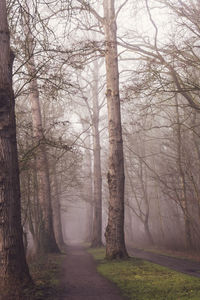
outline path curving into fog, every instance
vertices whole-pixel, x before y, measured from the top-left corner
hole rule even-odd
[[[67,246],[67,254],[64,262],[63,269],[62,285],[64,286],[65,292],[65,297],[62,298],[62,300],[125,300],[126,298],[122,297],[119,289],[112,283],[100,275],[96,270],[97,266],[91,255],[87,252],[85,248],[80,246]]]
[[[151,252],[149,251],[145,251],[140,249],[128,247],[128,249],[129,255],[134,257],[139,258],[150,261],[150,262],[161,265],[182,273],[193,276],[198,277],[200,277],[200,263],[186,259],[173,257],[168,256]]]

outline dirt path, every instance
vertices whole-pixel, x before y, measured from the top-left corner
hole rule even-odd
[[[96,272],[96,265],[91,255],[87,253],[83,247],[79,246],[71,246],[67,248],[67,255],[64,262],[64,267],[62,280],[62,284],[65,288],[65,297],[62,298],[62,300],[126,300],[121,295],[119,289],[113,284]]]
[[[121,293],[117,287],[106,279],[101,276],[96,270],[96,264],[91,255],[87,252],[85,248],[80,246],[67,246],[67,255],[63,264],[62,285],[64,289],[65,296],[59,299],[66,300],[125,300],[126,298],[122,297]],[[160,265],[165,266],[174,270],[193,276],[200,277],[200,263],[189,260],[176,258],[163,255],[129,247],[128,250],[130,256],[141,258]]]
[[[200,263],[185,259],[179,258],[181,259],[159,254],[145,251],[133,248],[128,248],[129,254],[131,256],[138,257],[160,265],[165,266],[172,269],[182,273],[197,277],[200,277]]]

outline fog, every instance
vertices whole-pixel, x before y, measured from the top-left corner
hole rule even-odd
[[[135,247],[154,247],[187,251],[199,251],[200,219],[199,162],[200,158],[199,145],[200,128],[199,107],[199,27],[194,21],[199,11],[198,1],[194,1],[190,10],[186,0],[183,6],[180,1],[161,1],[116,1],[116,9],[119,13],[117,21],[119,79],[125,174],[125,234],[126,244]],[[11,15],[12,46],[17,51],[13,80],[16,97],[16,113],[18,132],[18,143],[20,167],[23,227],[28,239],[28,251],[34,250],[37,230],[40,189],[37,166],[37,136],[33,136],[35,132],[33,110],[31,104],[33,91],[29,84],[34,78],[37,83],[45,146],[48,163],[54,228],[57,243],[60,243],[59,231],[60,221],[64,242],[68,244],[92,243],[95,224],[95,220],[102,217],[101,230],[101,240],[105,245],[105,231],[107,223],[109,206],[109,194],[107,180],[109,149],[105,57],[106,55],[103,28],[95,14],[89,13],[86,8],[81,7],[80,1],[73,1],[68,8],[60,1],[50,9],[41,1],[38,6],[29,7],[30,13],[36,17],[29,20],[32,38],[28,39],[26,32],[23,28],[23,19],[14,26],[15,14]],[[33,43],[29,48],[32,53],[28,59],[34,57],[34,72],[29,73],[22,62],[27,54],[26,44]],[[90,4],[101,14],[103,13],[102,2]],[[102,205],[96,204],[98,196]],[[24,48],[19,51],[21,43]]]
[[[78,202],[74,204],[76,205],[74,206],[68,206],[67,212],[62,214],[62,224],[64,236],[64,241],[68,244],[81,244],[85,242],[87,238],[88,233],[87,224],[87,209],[86,205],[83,204],[85,203]]]

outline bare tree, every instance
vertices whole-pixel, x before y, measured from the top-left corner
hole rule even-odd
[[[102,247],[102,183],[101,160],[101,144],[100,137],[101,133],[100,126],[100,113],[105,103],[105,98],[101,93],[103,88],[101,83],[100,68],[103,61],[99,62],[97,57],[94,62],[86,69],[87,74],[85,76],[83,71],[80,77],[81,77],[80,87],[81,107],[86,107],[86,115],[89,115],[84,117],[82,112],[82,126],[85,127],[86,133],[89,137],[85,139],[84,146],[92,149],[86,149],[86,155],[94,171],[90,173],[92,183],[92,191],[93,195],[91,203],[90,203],[93,208],[92,221],[91,219],[92,224],[91,247]],[[90,140],[90,135],[92,136],[92,141],[90,146],[87,140]],[[92,151],[93,155],[90,155]],[[90,134],[90,130],[92,133]]]
[[[106,65],[107,87],[106,96],[107,94],[109,137],[109,160],[108,181],[110,198],[109,201],[109,209],[108,224],[106,230],[106,255],[108,259],[123,258],[127,258],[127,253],[124,238],[124,178],[125,180],[124,169],[123,144],[121,122],[120,106],[119,83],[118,58],[117,47],[117,31],[115,7],[114,8],[115,2],[114,0],[104,1],[103,5],[104,9],[104,23],[103,23],[105,35],[105,42],[106,46],[105,53]]]
[[[94,64],[93,74],[94,78],[92,90],[93,109],[92,110],[93,115],[92,116],[93,141],[93,150],[94,160],[93,165],[94,187],[94,202],[93,231],[91,247],[98,247],[102,246],[102,184],[101,163],[101,159],[100,136],[99,124],[100,114],[100,110],[98,90],[99,70],[99,66],[96,60]]]
[[[33,134],[34,141],[39,145],[35,154],[36,167],[37,181],[37,189],[38,197],[41,208],[41,225],[40,242],[41,250],[47,252],[59,252],[58,246],[57,246],[54,233],[52,212],[51,193],[50,185],[49,172],[48,160],[45,147],[41,112],[38,85],[36,76],[37,72],[34,57],[34,46],[35,48],[34,38],[31,29],[31,25],[30,16],[25,13],[24,18],[25,22],[24,26],[26,35],[27,53],[27,66],[28,73],[30,80],[30,97],[32,114]]]
[[[103,1],[103,5],[104,17],[101,17],[95,9],[87,2],[82,0],[78,0],[84,10],[88,11],[94,16],[101,26],[103,26],[105,41],[105,47],[106,77],[107,89],[106,94],[107,98],[108,116],[109,144],[109,168],[108,172],[109,200],[108,224],[106,230],[106,255],[107,259],[125,258],[128,256],[125,245],[124,234],[124,170],[123,145],[121,123],[120,105],[119,84],[118,58],[117,47],[117,30],[116,19],[120,11],[127,1],[126,1],[121,5],[115,14],[115,1],[113,0]]]
[[[26,261],[23,243],[20,210],[20,195],[19,174],[17,154],[16,135],[16,129],[14,105],[14,97],[12,87],[12,65],[14,56],[10,48],[9,30],[8,28],[6,6],[6,1],[0,1],[0,108],[1,112],[0,129],[0,142],[1,146],[0,155],[0,168],[1,172],[0,189],[0,264],[1,262],[0,282],[1,296],[5,293],[10,293],[14,299],[15,298],[19,297],[22,287],[30,283],[31,281],[28,268]],[[8,300],[8,295],[4,297]]]

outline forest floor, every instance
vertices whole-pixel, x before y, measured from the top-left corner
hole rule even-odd
[[[200,262],[193,261],[185,258],[180,258],[129,247],[129,253],[132,258],[123,262],[124,261],[111,262],[104,260],[105,252],[105,248],[93,249],[88,249],[82,246],[67,246],[67,254],[62,262],[61,283],[62,289],[64,293],[60,299],[81,300],[117,300],[127,299],[146,299],[150,300],[161,299],[188,299],[200,299],[200,285],[198,279],[187,275],[191,275],[196,277],[200,277]],[[177,271],[182,273],[170,271],[170,269]],[[185,273],[186,275],[180,274]]]
[[[200,277],[200,262],[195,261],[181,257],[169,256],[165,254],[155,253],[151,251],[146,251],[142,249],[128,247],[128,249],[129,255],[134,257],[143,259],[169,268],[176,271],[193,276],[198,277]]]
[[[195,300],[200,299],[200,287],[199,278],[194,277],[200,277],[200,262],[189,259],[172,256],[155,252],[159,250],[150,251],[128,247],[129,254],[131,258],[127,260],[114,262],[105,260],[105,248],[93,249],[77,245],[72,246],[67,246],[63,254],[54,254],[39,258],[36,262],[31,264],[31,273],[35,284],[33,289],[27,291],[25,300],[39,300],[43,299],[52,300],[124,300],[126,295],[129,299],[155,300],[156,299],[175,300],[190,299]],[[186,275],[179,273],[180,272],[185,273]]]
[[[64,287],[65,285],[65,297],[62,298],[62,300],[119,300],[127,299],[122,296],[120,291],[118,287],[114,284],[105,278],[97,272],[97,265],[92,256],[88,253],[84,247],[80,246],[67,246],[67,254],[63,262],[63,265],[61,285]]]

